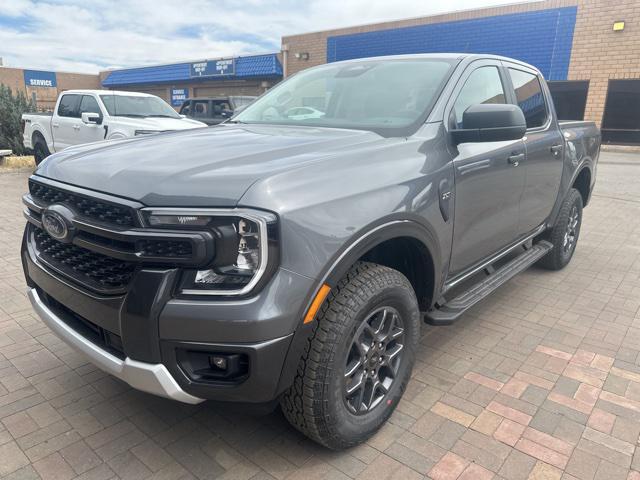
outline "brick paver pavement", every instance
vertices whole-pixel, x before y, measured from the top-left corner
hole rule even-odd
[[[450,327],[425,327],[414,374],[404,398],[388,424],[366,444],[345,452],[329,452],[309,442],[289,427],[279,412],[255,417],[232,407],[209,403],[196,407],[178,404],[135,391],[90,365],[51,333],[32,313],[25,296],[18,251],[23,225],[19,198],[25,187],[26,174],[0,174],[0,478],[89,479],[129,478],[324,479],[363,478],[432,479],[640,479],[640,313],[640,157],[627,154],[603,154],[595,196],[585,215],[581,239],[574,260],[564,271],[552,273],[534,269],[522,274]]]

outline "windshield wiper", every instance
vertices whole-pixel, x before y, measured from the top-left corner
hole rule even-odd
[[[146,117],[154,117],[171,118],[181,118],[176,116],[161,114],[155,114],[151,115],[146,115]]]

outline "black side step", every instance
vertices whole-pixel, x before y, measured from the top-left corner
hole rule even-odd
[[[519,273],[525,270],[545,255],[553,248],[552,244],[546,241],[539,241],[520,255],[498,269],[492,272],[484,279],[456,297],[444,304],[424,313],[424,319],[426,323],[434,325],[448,325],[454,322],[467,310],[485,298],[495,290]]]

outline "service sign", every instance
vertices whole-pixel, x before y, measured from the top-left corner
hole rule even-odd
[[[57,81],[55,72],[42,71],[28,70],[24,70],[24,79],[26,87],[48,87],[53,88],[57,87]]]
[[[222,76],[235,75],[235,59],[224,59],[222,60],[211,60],[193,63],[191,65],[191,77],[203,77]]]
[[[188,89],[184,88],[171,88],[171,105],[174,107],[178,107],[183,104],[185,100],[189,98],[189,93]]]

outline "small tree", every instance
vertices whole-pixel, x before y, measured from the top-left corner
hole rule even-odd
[[[35,106],[32,100],[28,99],[22,92],[17,92],[16,96],[8,86],[0,85],[0,149],[11,149],[16,155],[23,155],[32,153],[23,146],[21,118],[22,114],[26,112],[35,110]]]

